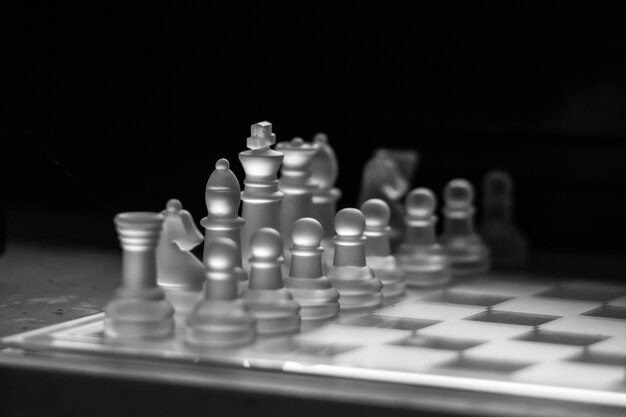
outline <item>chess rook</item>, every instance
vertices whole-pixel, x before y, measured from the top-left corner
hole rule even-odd
[[[444,218],[444,225],[443,232],[440,238],[440,242],[450,258],[453,275],[462,276],[479,274],[487,272],[490,266],[490,257],[489,250],[475,231],[473,219],[475,209],[472,204],[474,193],[472,185],[464,179],[455,179],[448,183],[444,191],[444,197],[445,205],[443,210]]]
[[[321,224],[324,234],[322,240],[324,266],[327,268],[332,266],[334,254],[334,246],[333,239],[335,235],[334,224],[334,219],[336,212],[336,205],[338,200],[341,196],[341,192],[338,188],[334,187],[338,174],[338,162],[335,154],[332,148],[329,144],[327,135],[323,133],[319,133],[314,136],[313,142],[319,145],[319,149],[313,158],[310,165],[311,173],[311,180],[317,187],[314,191],[312,199],[312,217],[318,220]]]
[[[494,268],[505,268],[523,266],[527,256],[527,245],[525,239],[512,220],[513,188],[513,183],[509,174],[503,171],[491,171],[484,177],[482,188],[483,192],[482,217],[481,221],[480,234],[491,251],[491,258]]]
[[[411,191],[407,196],[405,203],[405,231],[403,240],[396,252],[396,256],[401,266],[406,272],[405,280],[408,286],[415,287],[429,287],[447,284],[452,278],[452,272],[450,266],[450,259],[437,241],[435,226],[438,218],[434,215],[436,207],[436,197],[430,189],[424,188],[418,188]]]
[[[339,211],[335,217],[334,223],[336,234],[334,242],[335,246],[333,265],[326,274],[331,281],[333,286],[340,294],[339,300],[341,309],[370,309],[380,306],[382,302],[382,284],[371,268],[366,265],[365,250],[364,242],[366,239],[363,235],[365,227],[365,219],[361,211],[353,208],[347,208]]]
[[[283,194],[283,198],[281,202],[281,233],[284,237],[284,245],[287,250],[291,246],[291,232],[294,222],[301,218],[312,216],[312,198],[313,192],[318,186],[311,181],[311,172],[310,165],[320,146],[315,143],[306,143],[300,138],[295,138],[288,142],[278,142],[275,148],[284,154],[284,157],[280,171],[280,177],[278,187]]]
[[[280,205],[284,194],[278,190],[277,172],[283,160],[283,154],[270,148],[275,142],[275,135],[272,131],[272,124],[264,121],[251,126],[251,136],[246,140],[249,150],[239,153],[239,159],[245,172],[244,189],[241,194],[242,206],[242,217],[246,220],[241,230],[241,246],[244,268],[246,268],[250,254],[250,241],[253,234],[261,228],[268,227],[280,231]]]
[[[166,290],[181,291],[200,291],[204,282],[205,268],[201,261],[190,251],[202,241],[202,236],[196,226],[190,213],[182,208],[181,202],[176,199],[172,199],[167,202],[165,210],[160,213],[165,217],[157,250],[157,283]]]
[[[297,332],[300,326],[300,306],[293,298],[288,289],[284,288],[282,272],[283,250],[283,244],[279,232],[270,228],[260,228],[253,236],[250,243],[251,251],[249,278],[249,287],[244,291],[242,296],[248,308],[257,321],[256,326],[257,333],[261,335],[268,335],[292,333]]]
[[[238,216],[241,194],[240,184],[231,169],[228,159],[219,159],[215,165],[215,169],[207,181],[205,192],[205,201],[207,209],[207,216],[201,219],[200,225],[205,229],[204,242],[203,261],[206,265],[209,256],[208,251],[211,246],[210,242],[217,238],[229,238],[236,244],[238,261],[235,269],[240,287],[244,287],[247,282],[248,276],[246,271],[242,266],[241,243],[241,229],[245,222],[243,218]]]
[[[332,286],[331,282],[324,275],[322,256],[324,249],[320,246],[323,234],[322,226],[317,220],[310,218],[302,218],[295,222],[292,229],[292,238],[293,244],[290,250],[291,254],[290,271],[288,276],[285,280],[285,286],[291,293],[301,307],[300,313],[302,320],[315,320],[328,319],[336,316],[339,312],[339,294]]]
[[[383,286],[382,290],[383,296],[387,298],[396,297],[404,293],[406,287],[404,279],[405,271],[401,268],[396,259],[391,253],[390,240],[389,242],[390,229],[389,225],[390,213],[389,207],[383,200],[377,199],[370,199],[363,203],[360,208],[365,218],[366,224],[364,235],[367,238],[365,242],[366,259],[366,263],[374,272],[377,278],[382,282]]]
[[[186,342],[193,345],[207,347],[225,347],[249,344],[255,339],[255,319],[247,309],[243,300],[238,298],[240,250],[237,244],[230,239],[218,237],[208,241],[205,250],[205,262],[207,266],[205,287],[203,297],[196,305],[186,321],[187,328],[185,335]]]
[[[156,247],[158,243],[164,219],[163,214],[148,212],[128,212],[116,215],[114,220],[123,252],[122,265],[122,284],[111,301],[107,305],[105,311],[104,332],[107,337],[130,339],[163,338],[172,336],[174,327],[174,308],[165,298],[164,292],[157,284]]]

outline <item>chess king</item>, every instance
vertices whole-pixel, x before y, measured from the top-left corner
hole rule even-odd
[[[246,220],[241,230],[241,247],[244,268],[248,269],[251,254],[250,245],[250,239],[257,230],[266,227],[274,229],[280,232],[280,205],[284,195],[278,188],[277,173],[284,158],[284,154],[269,148],[276,143],[276,137],[272,130],[272,124],[265,121],[251,125],[251,135],[247,140],[248,151],[239,152],[239,159],[245,172],[244,189],[241,194],[242,208],[242,217]]]

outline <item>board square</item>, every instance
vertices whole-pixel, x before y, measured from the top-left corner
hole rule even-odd
[[[509,339],[530,332],[533,327],[527,326],[464,320],[453,320],[440,323],[418,330],[418,335],[438,337],[453,338],[469,340],[479,340],[486,341],[502,339]]]
[[[572,282],[574,283],[561,284],[539,294],[537,295],[542,297],[561,298],[571,300],[579,300],[599,302],[605,302],[613,299],[617,296],[625,294],[622,287],[614,286],[606,286],[592,285],[586,282]]]
[[[507,375],[524,368],[528,366],[528,363],[518,363],[509,361],[487,360],[470,358],[463,355],[456,360],[452,362],[443,363],[439,368],[439,370],[448,370],[453,371],[456,375],[459,371],[477,375],[494,374]]]
[[[339,324],[332,324],[316,330],[298,335],[293,338],[300,342],[304,342],[324,344],[365,345],[389,343],[407,337],[412,331],[383,328],[341,325]]]
[[[605,336],[611,336],[626,335],[626,322],[620,320],[587,316],[571,316],[569,317],[563,317],[542,325],[542,329],[552,331]]]
[[[394,345],[373,345],[338,355],[333,359],[336,364],[378,369],[394,370],[405,372],[420,372],[446,362],[451,362],[457,357],[457,353],[453,351],[449,351],[411,346],[410,347]]]
[[[602,336],[582,334],[558,332],[554,331],[547,331],[542,328],[528,333],[516,338],[516,340],[522,340],[536,342],[540,343],[557,344],[577,346],[588,346],[599,342],[606,339],[608,336]]]
[[[532,314],[493,310],[489,310],[491,311],[484,312],[471,317],[466,318],[466,320],[508,324],[515,325],[534,326],[538,326],[558,318],[555,316],[551,316]]]
[[[598,307],[598,303],[592,302],[559,299],[554,298],[530,296],[512,299],[493,306],[493,310],[499,310],[522,313],[526,313],[555,316],[563,316],[580,314]]]
[[[618,297],[613,299],[608,302],[609,305],[622,307],[626,307],[626,295],[624,296]]]
[[[447,350],[458,351],[462,351],[467,349],[484,343],[484,341],[470,340],[428,336],[417,334],[393,343],[394,345],[423,347],[425,348]]]
[[[511,298],[507,296],[485,294],[481,294],[473,292],[468,292],[458,291],[450,289],[451,290],[446,290],[438,291],[421,299],[425,301],[443,303],[465,305],[487,307],[495,305],[507,300]]]
[[[626,307],[617,306],[611,305],[605,305],[592,310],[587,312],[582,315],[588,316],[610,318],[624,320],[626,320]]]
[[[609,389],[624,380],[624,371],[622,367],[607,365],[576,362],[547,362],[531,366],[516,372],[512,376],[514,380],[521,382],[556,385],[574,387],[581,387],[600,390],[603,389]]]
[[[589,351],[591,352],[609,354],[618,355],[622,357],[622,358],[626,358],[626,336],[616,336],[598,342],[589,347]]]
[[[619,366],[625,366],[625,358],[624,354],[601,353],[592,351],[585,351],[578,355],[567,359],[570,361],[577,362],[595,364],[599,364]]]
[[[331,358],[337,355],[361,347],[357,345],[320,343],[301,341],[292,338],[287,340],[278,339],[276,340],[269,340],[265,343],[261,342],[253,349],[257,352],[269,353],[273,355],[298,355],[311,356],[319,358]]]
[[[529,341],[513,340],[495,340],[466,350],[462,354],[468,358],[476,359],[514,362],[519,363],[535,363],[543,361],[558,360],[574,356],[582,352],[582,348],[577,346],[565,345],[548,344]]]
[[[404,302],[396,305],[385,308],[379,311],[379,315],[416,319],[438,321],[442,321],[462,318],[474,315],[484,311],[484,308],[462,306],[424,302]]]
[[[470,293],[507,297],[515,297],[528,296],[544,292],[553,287],[552,284],[529,282],[500,280],[502,281],[493,281],[485,279],[486,280],[479,280],[469,283],[455,286],[455,290]]]
[[[378,315],[370,315],[357,318],[341,323],[345,325],[371,327],[387,328],[413,331],[438,323],[438,321],[413,319],[405,319],[397,317],[390,317]]]

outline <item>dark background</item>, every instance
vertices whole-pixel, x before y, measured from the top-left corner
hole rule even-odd
[[[377,147],[415,148],[421,155],[414,186],[431,186],[439,195],[447,180],[462,176],[477,184],[490,168],[509,169],[516,181],[516,218],[534,249],[616,254],[624,254],[626,163],[626,90],[624,58],[626,34],[623,11],[616,4],[514,6],[471,2],[420,2],[411,6],[350,3],[325,7],[312,1],[294,5],[271,3],[254,9],[241,3],[231,7],[124,5],[116,7],[76,6],[61,8],[17,3],[2,3],[5,60],[2,79],[4,164],[3,209],[23,223],[6,225],[11,230],[28,238],[72,243],[116,245],[111,219],[117,211],[162,210],[168,198],[179,198],[198,222],[204,215],[204,187],[217,159],[227,157],[240,180],[244,178],[236,155],[244,149],[251,123],[270,120],[279,141],[301,136],[309,141],[318,130],[327,133],[341,163],[338,184],[344,194],[339,207],[354,205],[364,164]],[[65,227],[68,218],[85,218],[83,227]]]

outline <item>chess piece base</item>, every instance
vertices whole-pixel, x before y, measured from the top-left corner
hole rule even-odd
[[[205,347],[225,347],[247,345],[255,339],[254,317],[246,310],[242,300],[204,300],[197,304],[186,321],[187,329],[185,339],[190,345]]]
[[[383,297],[387,298],[400,296],[404,293],[406,288],[405,279],[405,272],[398,263],[395,257],[391,255],[387,256],[367,256],[367,264],[374,272],[376,277],[380,280],[383,285],[382,289]]]
[[[327,276],[330,280],[333,286],[340,293],[339,303],[341,309],[349,310],[362,309],[370,309],[378,307],[382,304],[382,283],[375,276],[371,268],[367,267],[349,266],[334,266],[328,270]]]
[[[148,300],[133,298],[127,299],[114,299],[106,306],[106,314],[104,326],[105,336],[123,339],[141,339],[166,338],[173,335],[174,325],[174,309],[172,305],[164,299],[158,300]]]
[[[527,250],[525,240],[517,230],[508,223],[500,222],[493,222],[484,226],[481,230],[481,235],[485,243],[489,248],[491,252],[491,260],[494,268],[500,268],[517,267],[521,266],[525,263],[527,255]]]
[[[257,333],[260,335],[270,335],[287,334],[297,332],[300,326],[300,305],[292,298],[291,294],[286,288],[274,289],[252,289],[248,288],[242,296],[248,309],[257,321],[256,326]]]
[[[414,245],[405,243],[400,246],[396,255],[399,263],[406,272],[405,279],[407,285],[411,287],[431,287],[444,285],[450,282],[452,278],[452,272],[449,258],[438,244],[426,245]]]
[[[326,277],[312,278],[299,278],[289,277],[285,279],[285,287],[289,289],[295,300],[300,304],[301,308],[300,313],[302,320],[321,320],[335,317],[339,312],[340,307],[338,302],[339,294],[332,286],[331,282]]]
[[[489,249],[485,246],[477,235],[470,235],[468,236],[460,236],[449,239],[442,239],[441,243],[450,260],[452,272],[453,276],[468,276],[484,274],[490,270],[490,254]]]

